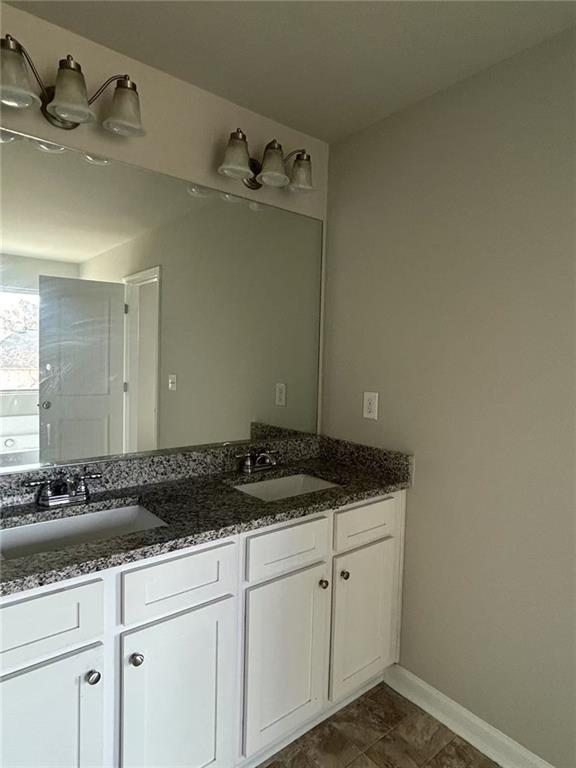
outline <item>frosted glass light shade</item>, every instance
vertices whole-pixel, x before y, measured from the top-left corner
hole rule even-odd
[[[95,114],[88,102],[86,85],[79,65],[70,56],[66,59],[61,59],[56,81],[54,98],[47,106],[47,111],[56,118],[78,124],[89,123],[95,121]]]
[[[25,59],[20,50],[9,48],[6,39],[3,39],[0,51],[0,101],[3,105],[18,109],[24,109],[40,105],[41,101],[33,89]]]
[[[261,170],[257,177],[257,181],[265,185],[278,188],[286,186],[290,180],[286,173],[284,158],[282,147],[275,139],[266,145]]]
[[[246,136],[239,128],[235,132],[231,133],[225,152],[223,161],[218,170],[219,173],[230,178],[243,179],[251,177],[250,161]]]
[[[305,192],[313,190],[312,177],[311,158],[309,154],[305,152],[301,152],[297,154],[292,167],[291,176],[289,187],[291,191],[301,191]]]
[[[117,83],[109,113],[102,124],[105,129],[117,135],[128,137],[136,137],[145,135],[145,131],[142,123],[139,98],[135,84],[127,77]]]

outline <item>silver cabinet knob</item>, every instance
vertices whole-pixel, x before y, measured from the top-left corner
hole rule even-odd
[[[52,401],[46,400],[41,403],[41,407],[44,409],[50,409],[52,404],[51,402]]]
[[[129,658],[129,662],[132,666],[137,667],[141,666],[144,662],[144,655],[140,653],[132,653]]]
[[[350,572],[346,570],[342,570],[340,574],[342,579],[344,580],[348,580],[350,577]]]
[[[328,580],[323,578],[319,582],[319,586],[323,589],[327,589],[329,586],[329,582]]]
[[[100,681],[102,676],[100,672],[95,670],[91,670],[86,674],[85,679],[89,685],[97,685]]]

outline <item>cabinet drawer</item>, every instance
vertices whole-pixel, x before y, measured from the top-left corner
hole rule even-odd
[[[175,558],[175,559],[125,572],[122,576],[122,622],[126,625],[175,612],[218,598],[235,591],[236,559],[236,546],[231,543],[222,546]]]
[[[396,524],[396,501],[394,496],[386,499],[360,507],[335,513],[334,546],[337,551],[354,548],[386,536],[394,535]]]
[[[90,642],[103,632],[103,583],[99,580],[76,587],[66,589],[8,604],[0,608],[0,641],[1,663],[3,669],[27,664],[49,654],[55,654],[83,642]]]
[[[325,557],[328,551],[328,520],[324,517],[301,523],[282,529],[250,537],[247,541],[246,580],[253,581],[288,572],[320,560]]]

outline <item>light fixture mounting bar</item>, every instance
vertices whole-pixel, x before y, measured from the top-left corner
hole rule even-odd
[[[111,83],[119,81],[124,81],[128,84],[127,87],[132,87],[135,91],[135,86],[130,79],[129,75],[125,74],[117,74],[107,79],[88,100],[88,104],[90,105],[95,102],[104,91]]]
[[[284,157],[284,161],[286,162],[292,158],[294,156],[298,154],[306,153],[306,149],[297,149],[290,152]]]

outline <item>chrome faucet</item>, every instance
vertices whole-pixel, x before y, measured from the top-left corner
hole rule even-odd
[[[67,475],[62,472],[57,474],[54,478],[36,481],[23,482],[24,487],[37,489],[35,500],[36,506],[45,507],[60,506],[74,504],[85,503],[91,498],[86,481],[90,479],[98,479],[102,477],[101,473]]]
[[[277,466],[278,462],[276,458],[276,451],[264,451],[260,452],[250,451],[244,454],[237,455],[236,458],[241,459],[240,467],[240,471],[246,474],[251,474],[254,472],[269,470]]]

